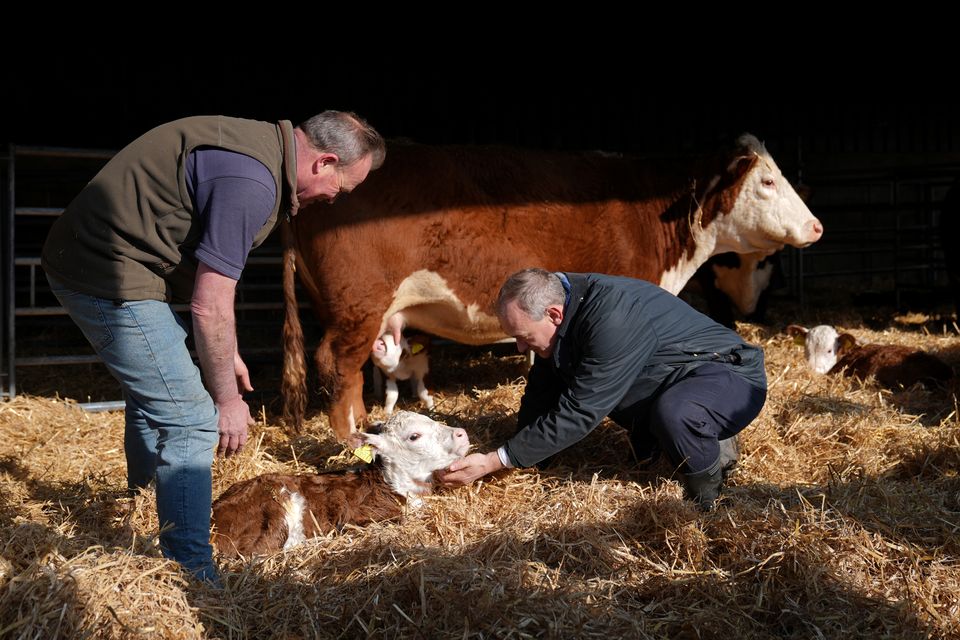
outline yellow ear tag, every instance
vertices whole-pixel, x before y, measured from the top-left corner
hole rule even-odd
[[[353,455],[357,458],[367,463],[372,463],[374,456],[374,448],[369,444],[365,444],[353,450]]]
[[[415,355],[416,354],[424,349],[424,345],[419,343],[413,343],[411,346],[411,354]]]

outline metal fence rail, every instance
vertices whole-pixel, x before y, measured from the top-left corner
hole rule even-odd
[[[894,155],[886,159],[887,166],[877,166],[877,158],[864,159],[858,156],[841,163],[834,158],[835,168],[806,168],[804,175],[811,192],[810,207],[825,225],[824,238],[802,252],[803,264],[795,276],[801,291],[805,283],[816,281],[818,285],[848,283],[861,288],[887,289],[894,297],[894,304],[899,307],[906,291],[919,289],[932,291],[946,282],[941,244],[938,231],[941,203],[948,188],[960,174],[960,157],[955,154],[948,160],[940,153],[934,161],[923,162],[922,157],[913,155],[898,162]],[[858,160],[867,166],[857,167]]]
[[[47,179],[56,172],[55,166],[58,161],[84,161],[90,169],[70,194],[75,194],[112,155],[112,151],[93,149],[72,149],[52,147],[31,147],[8,145],[0,159],[0,169],[3,179],[0,223],[3,229],[3,241],[0,253],[2,272],[0,279],[0,293],[3,329],[0,344],[0,397],[13,398],[17,391],[17,369],[21,367],[50,366],[97,363],[101,361],[86,344],[77,344],[77,353],[66,355],[48,353],[25,356],[17,354],[18,328],[21,332],[40,319],[67,315],[50,292],[40,266],[39,248],[51,223],[63,212],[65,204],[58,206],[18,203],[17,189],[31,178],[17,171],[31,160],[41,160],[48,168],[43,176]],[[276,324],[277,311],[283,308],[280,272],[282,266],[279,244],[275,241],[265,243],[260,255],[250,257],[237,288],[236,312],[246,317],[262,315],[272,324]],[[277,348],[244,348],[244,356],[263,357],[280,354]],[[189,313],[189,305],[180,304],[172,306],[177,312]],[[300,308],[306,308],[308,304],[301,301]]]

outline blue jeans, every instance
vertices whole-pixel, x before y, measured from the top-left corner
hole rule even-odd
[[[212,488],[211,464],[218,439],[218,412],[185,345],[187,333],[185,324],[167,303],[152,300],[130,301],[112,301],[73,291],[48,277],[52,291],[82,331],[113,376],[120,382],[126,403],[124,444],[130,490],[145,487],[155,478],[161,549],[166,557],[174,559],[202,580],[218,581],[210,541],[210,527]]]

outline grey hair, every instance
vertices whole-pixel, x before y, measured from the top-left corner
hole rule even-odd
[[[384,139],[375,129],[355,113],[327,110],[299,124],[298,128],[302,130],[313,147],[319,151],[336,154],[343,166],[348,166],[369,154],[372,160],[371,170],[379,168],[383,163],[386,152]]]
[[[515,273],[509,277],[501,287],[497,301],[497,313],[502,316],[507,303],[514,300],[520,309],[536,322],[545,316],[547,307],[554,305],[563,306],[566,297],[564,288],[559,278],[553,273],[540,268],[529,268]]]

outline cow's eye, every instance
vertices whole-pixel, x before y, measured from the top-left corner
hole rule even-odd
[[[420,434],[418,433],[414,433],[410,435],[408,439],[411,441],[415,441],[420,438]]]
[[[762,185],[769,188],[773,188],[775,184],[775,181],[771,178],[763,178],[761,182],[762,182]]]

